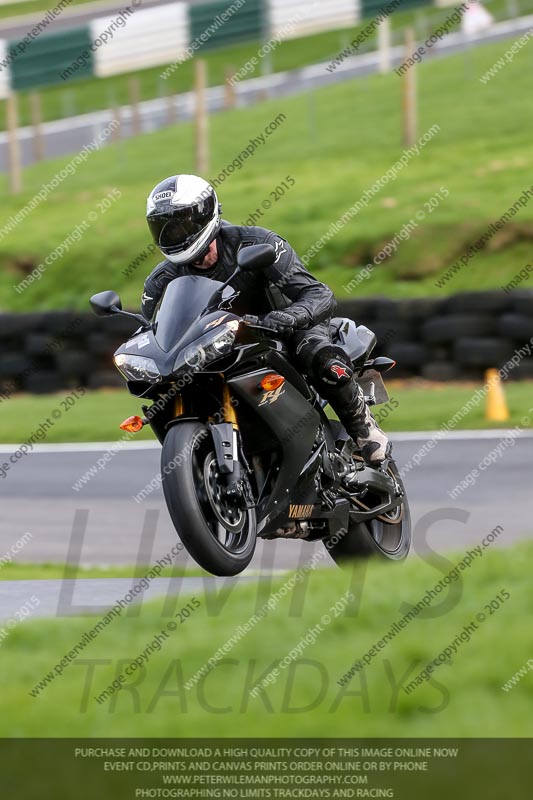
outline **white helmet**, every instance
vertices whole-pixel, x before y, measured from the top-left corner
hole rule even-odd
[[[175,264],[201,262],[220,229],[221,219],[219,202],[214,188],[202,178],[192,175],[183,174],[170,177],[157,184],[147,199],[147,222],[155,244],[169,261]]]

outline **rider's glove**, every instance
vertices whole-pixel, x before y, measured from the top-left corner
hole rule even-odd
[[[289,309],[281,311],[273,311],[259,318],[259,324],[281,335],[287,336],[292,334],[294,330],[306,328],[309,326],[311,320],[309,312],[302,308]]]

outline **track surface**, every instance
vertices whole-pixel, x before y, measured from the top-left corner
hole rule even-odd
[[[72,580],[48,580],[0,581],[0,620],[17,619],[17,612],[33,597],[37,598],[39,604],[31,610],[31,617],[58,617],[79,616],[85,614],[105,614],[119,600],[123,600],[138,583],[138,580],[126,578],[90,579],[81,579]],[[153,579],[147,589],[134,595],[130,603],[123,606],[123,614],[137,615],[144,600],[150,601],[158,597],[190,597],[195,593],[202,594],[208,585],[210,591],[226,590],[238,582],[256,580],[256,578],[243,576],[239,578],[226,579],[204,578],[197,577],[161,578]],[[183,607],[177,599],[173,599],[168,615]]]
[[[30,453],[13,467],[0,483],[0,558],[27,530],[34,536],[18,556],[20,560],[36,562],[68,562],[88,564],[148,564],[165,555],[176,542],[176,535],[165,507],[162,491],[158,488],[139,504],[133,499],[159,472],[160,447],[121,450],[78,492],[71,486],[103,456],[104,448],[82,452],[42,451]],[[453,501],[447,494],[492,451],[498,447],[506,433],[502,431],[478,435],[473,438],[447,438],[437,443],[420,464],[405,476],[414,525],[428,512],[439,512],[443,520],[433,525],[427,535],[417,529],[415,547],[420,550],[429,545],[441,551],[477,544],[484,534],[500,523],[506,529],[501,544],[506,545],[532,534],[530,511],[532,435],[524,434],[515,439],[512,446],[501,448],[501,455],[491,467],[481,471],[477,482]],[[252,568],[268,571],[294,567],[311,556],[313,546],[303,541],[259,542]],[[424,434],[393,436],[396,461],[401,468],[428,438]],[[470,516],[466,524],[447,519],[445,509],[461,509]],[[1,458],[7,460],[9,446],[3,446]],[[182,552],[176,561],[180,564],[188,563]]]
[[[47,446],[21,460],[0,483],[0,557],[7,553],[25,531],[33,537],[16,556],[16,560],[32,562],[66,562],[77,564],[152,564],[166,556],[177,541],[160,489],[153,492],[144,502],[138,503],[132,498],[159,472],[159,448],[144,442],[142,448],[119,452],[80,492],[71,487],[102,455],[105,449],[95,444],[86,452],[54,450]],[[465,550],[475,545],[498,524],[505,529],[494,546],[507,546],[532,534],[530,514],[532,434],[522,434],[511,447],[504,448],[493,466],[480,472],[481,478],[454,501],[447,494],[502,441],[505,431],[442,440],[406,477],[414,528],[414,553],[424,557],[430,549],[440,553]],[[32,616],[68,616],[90,611],[102,614],[137,583],[129,579],[79,579],[75,581],[0,581],[0,619],[9,619],[34,594],[40,601]],[[324,549],[301,541],[258,542],[256,554],[248,573],[248,580],[256,580],[257,570],[265,581],[278,570],[295,568],[307,562],[315,550]],[[166,594],[189,595],[206,589],[227,592],[236,583],[235,579],[191,578],[154,579],[147,593],[148,598]],[[401,468],[429,438],[423,434],[406,434],[395,440],[395,456]],[[179,565],[195,566],[183,550],[175,560]],[[1,446],[1,461],[9,457],[10,446]],[[433,525],[424,525],[423,518],[431,513]],[[320,566],[332,565],[327,554]]]

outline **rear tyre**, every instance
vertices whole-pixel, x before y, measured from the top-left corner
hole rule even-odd
[[[179,537],[190,554],[201,567],[216,576],[233,576],[243,571],[251,561],[256,547],[256,518],[255,509],[245,509],[226,498],[223,492],[223,483],[219,474],[211,436],[207,428],[199,421],[186,421],[171,427],[164,440],[161,458],[163,491],[171,518]]]
[[[404,560],[409,552],[411,541],[411,520],[409,504],[402,481],[396,463],[391,460],[387,471],[400,485],[403,491],[402,503],[398,507],[387,513],[367,522],[354,522],[350,520],[348,530],[340,540],[334,544],[328,544],[328,539],[323,542],[332,559],[341,567],[353,560],[377,556],[383,559],[398,561]],[[367,494],[364,499],[364,505],[369,508],[376,506],[383,502],[383,497]],[[367,509],[361,505],[361,510]]]

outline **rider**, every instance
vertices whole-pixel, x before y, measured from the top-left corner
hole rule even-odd
[[[277,234],[261,227],[237,226],[221,219],[221,208],[214,188],[200,177],[183,174],[167,178],[156,185],[147,199],[147,221],[153,240],[165,258],[150,274],[146,280],[142,297],[142,312],[150,320],[166,286],[178,276],[207,274],[214,280],[225,281],[235,269],[237,253],[243,247],[263,243],[273,244],[276,252],[276,262],[267,270],[256,272],[243,272],[236,276],[231,285],[239,293],[237,313],[253,313],[260,316],[260,324],[287,339],[292,358],[301,371],[307,374],[321,397],[330,403],[347,432],[356,443],[366,462],[375,465],[383,462],[387,453],[388,439],[373,418],[365,401],[362,390],[354,378],[352,364],[345,350],[332,342],[329,322],[336,306],[333,292],[309,273],[287,241]]]

